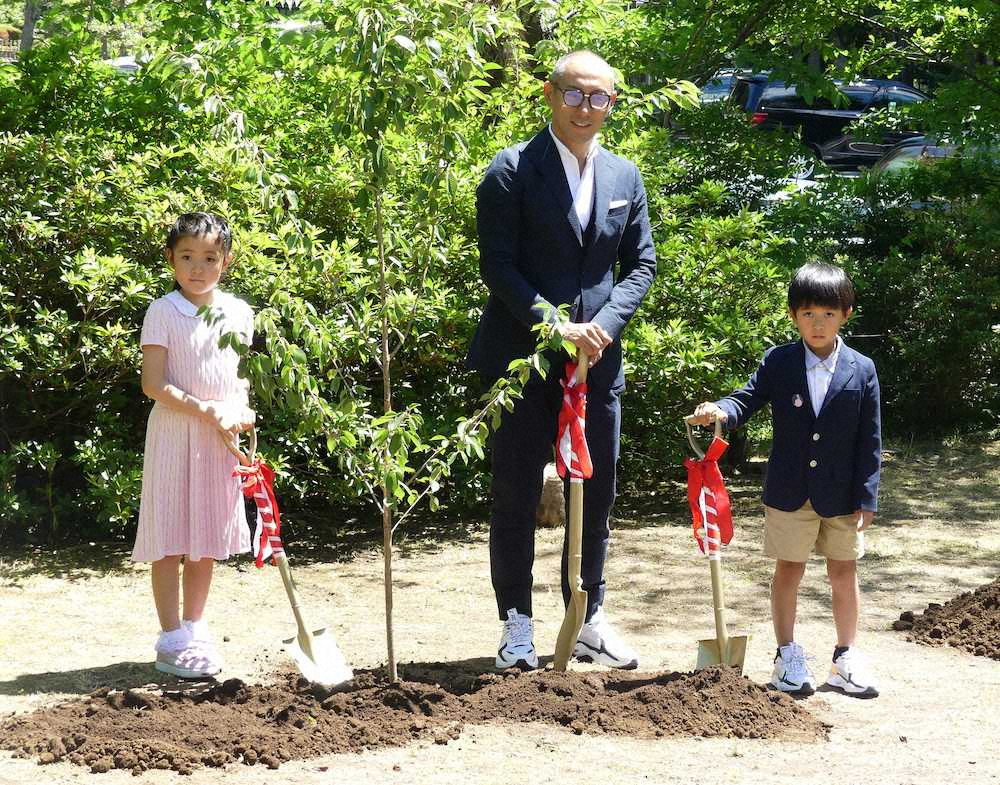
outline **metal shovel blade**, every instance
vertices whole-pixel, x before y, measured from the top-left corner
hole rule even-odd
[[[565,672],[586,619],[588,593],[579,588],[579,579],[577,579],[577,586],[574,590],[571,583],[571,598],[558,633],[553,663],[554,671]]]
[[[724,664],[733,667],[737,667],[742,675],[747,649],[749,644],[750,636],[730,636],[727,641],[726,652],[721,651],[719,641],[715,638],[698,641],[696,670],[709,666]]]
[[[303,677],[310,681],[331,689],[352,679],[353,672],[333,638],[324,627],[306,635],[284,640],[284,649],[291,655]]]
[[[716,634],[715,638],[699,641],[696,669],[712,665],[725,665],[739,668],[742,675],[749,636],[731,636],[726,621],[726,613],[720,552],[709,556],[714,617]]]
[[[332,688],[353,678],[353,673],[331,634],[323,628],[310,632],[311,625],[306,623],[286,554],[282,552],[275,558],[293,613],[297,628],[297,636],[284,641],[284,648],[293,658],[301,673],[307,680]]]

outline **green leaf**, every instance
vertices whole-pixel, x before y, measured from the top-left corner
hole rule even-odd
[[[412,54],[416,52],[417,46],[411,39],[401,34],[393,35],[393,40],[403,49]]]

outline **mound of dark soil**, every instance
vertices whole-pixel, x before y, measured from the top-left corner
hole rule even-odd
[[[331,692],[287,673],[270,685],[250,685],[236,679],[194,690],[97,690],[84,700],[75,700],[10,718],[0,725],[0,746],[22,757],[38,756],[42,763],[65,759],[101,773],[117,767],[137,774],[153,767],[187,773],[200,766],[222,766],[233,762],[277,768],[284,761],[409,743],[423,738],[443,744],[458,737],[465,723],[537,721],[565,726],[574,732],[652,737],[685,735],[760,738],[788,736],[810,739],[826,736],[827,727],[785,694],[769,691],[728,669],[713,668],[690,674],[555,673],[551,672],[483,674],[462,666],[432,665],[402,666],[407,680],[391,685],[382,671],[359,671],[353,682]]]
[[[909,611],[902,613],[899,619],[892,624],[894,629],[907,632],[908,640],[934,645],[948,644],[976,655],[1000,660],[1000,578],[971,592],[966,592],[944,604],[930,603],[922,614],[917,615]]]

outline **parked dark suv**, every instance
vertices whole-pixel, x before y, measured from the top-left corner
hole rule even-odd
[[[893,146],[904,139],[917,135],[917,131],[887,133],[877,143],[855,141],[843,131],[847,125],[869,111],[928,100],[929,96],[904,83],[889,80],[867,79],[836,85],[847,101],[836,108],[829,99],[817,96],[810,105],[798,94],[796,86],[770,80],[767,75],[745,75],[737,77],[729,100],[750,114],[750,122],[757,127],[799,132],[803,143],[821,160],[836,169],[855,169],[859,166],[870,166]]]

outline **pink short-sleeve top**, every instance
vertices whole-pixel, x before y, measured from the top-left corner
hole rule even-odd
[[[145,316],[140,337],[140,345],[158,345],[168,348],[164,381],[201,400],[215,400],[246,404],[248,400],[249,382],[238,375],[239,355],[232,347],[219,348],[219,339],[224,333],[235,332],[242,343],[249,345],[253,335],[253,312],[249,305],[233,295],[217,290],[206,314],[199,315],[199,308],[176,290],[150,303]]]

